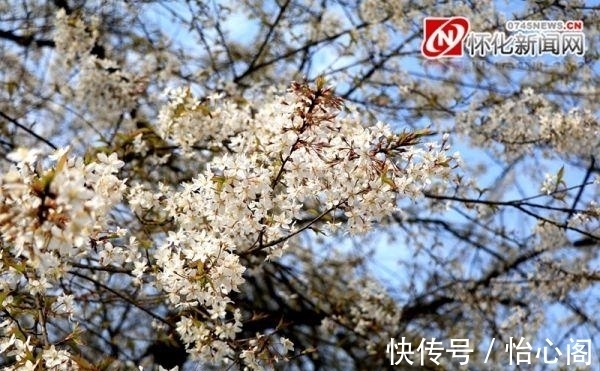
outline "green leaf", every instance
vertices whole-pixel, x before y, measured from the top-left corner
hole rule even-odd
[[[564,164],[559,170],[557,174],[557,184],[559,184],[563,181],[564,173]]]
[[[323,75],[319,75],[316,79],[316,82],[317,90],[321,90],[325,87],[326,81],[325,77]]]

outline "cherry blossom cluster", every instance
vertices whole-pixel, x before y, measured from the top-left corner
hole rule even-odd
[[[526,88],[521,93],[498,104],[484,111],[470,110],[460,113],[457,117],[457,129],[464,135],[468,136],[475,145],[491,145],[497,154],[508,159],[515,158],[525,153],[529,153],[539,147],[545,148],[546,155],[551,156],[556,154],[589,156],[599,143],[597,139],[600,134],[600,124],[592,111],[586,109],[574,108],[566,110],[555,103],[545,95],[536,93],[532,88]],[[473,108],[479,104],[473,101]]]
[[[0,227],[1,242],[0,279],[3,312],[11,315],[0,326],[0,350],[16,357],[16,369],[29,370],[37,369],[68,370],[75,368],[65,350],[58,350],[47,341],[46,324],[48,317],[57,316],[70,318],[74,312],[73,296],[60,288],[60,280],[66,276],[73,264],[84,260],[95,254],[90,245],[92,241],[105,239],[112,235],[122,237],[124,230],[111,231],[109,227],[109,212],[121,201],[126,183],[114,176],[124,164],[114,155],[99,154],[96,162],[84,164],[81,158],[70,156],[68,148],[57,150],[45,160],[37,150],[21,149],[8,156],[17,164],[0,177]],[[34,298],[38,306],[49,303],[40,324],[45,340],[44,345],[26,336],[18,322],[22,310],[32,305],[27,297]],[[38,352],[40,346],[43,352]]]
[[[75,14],[67,15],[63,8],[57,12],[54,24],[55,30],[53,39],[56,44],[57,55],[51,72],[56,83],[55,88],[78,109],[78,117],[87,121],[87,127],[92,121],[96,129],[93,135],[98,135],[104,127],[109,127],[123,118],[123,114],[133,108],[139,95],[145,91],[148,83],[145,78],[126,71],[119,63],[106,57],[103,53],[93,52],[100,44],[100,20],[96,17],[91,17],[88,22]],[[82,125],[76,120],[68,124],[77,127]],[[144,69],[146,65],[142,63],[139,69]],[[85,130],[90,129],[84,126]]]
[[[89,25],[80,17],[67,15],[65,9],[61,9],[57,11],[55,19],[55,33],[53,38],[57,48],[63,53],[63,63],[70,64],[75,62],[77,58],[87,54],[93,47],[98,38],[98,28],[100,20],[96,17],[92,18]]]
[[[181,337],[195,357],[217,361],[233,357],[232,343],[241,327],[239,312],[231,308],[230,292],[240,290],[245,269],[238,257],[265,252],[269,258],[280,256],[291,238],[325,218],[330,229],[340,227],[335,215],[342,216],[350,233],[365,233],[375,223],[396,210],[398,197],[418,197],[434,177],[440,179],[449,176],[454,161],[439,144],[416,145],[429,132],[395,134],[382,122],[365,128],[351,109],[347,115],[339,115],[343,103],[320,79],[315,89],[304,83],[294,83],[289,93],[283,96],[271,95],[271,100],[258,105],[240,106],[223,96],[214,95],[204,99],[195,98],[189,89],[175,89],[168,93],[169,101],[160,113],[158,130],[192,160],[194,151],[211,149],[213,157],[207,169],[192,180],[177,187],[161,186],[149,191],[138,185],[130,189],[128,199],[130,205],[140,212],[155,210],[161,219],[174,221],[180,230],[170,232],[156,250],[157,284],[168,296],[170,302],[181,308],[206,308],[201,320],[184,316],[177,327]],[[255,358],[244,352],[250,366]],[[365,327],[365,322],[357,321],[358,328]]]
[[[55,163],[47,169],[35,150],[21,149],[10,156],[19,163],[1,178],[0,198],[3,206],[0,212],[0,229],[4,243],[12,248],[3,250],[3,253],[11,253],[15,259],[24,259],[25,264],[35,269],[39,277],[61,275],[62,265],[86,253],[90,239],[105,231],[107,226],[107,213],[121,200],[125,187],[124,181],[119,179],[114,175],[123,164],[114,154],[110,156],[99,154],[98,161],[85,165],[80,158],[69,157],[67,149],[57,151],[48,158]]]

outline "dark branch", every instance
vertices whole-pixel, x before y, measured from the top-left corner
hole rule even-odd
[[[6,120],[10,122],[19,128],[23,130],[40,141],[47,145],[53,149],[56,150],[58,147],[52,143],[52,142],[36,133],[31,129],[23,125],[13,118],[0,111],[0,116]]]
[[[10,31],[0,29],[0,38],[12,41],[19,45],[26,47],[31,46],[32,44],[38,47],[55,47],[55,41],[48,39],[35,39],[33,35],[26,36],[18,35]]]

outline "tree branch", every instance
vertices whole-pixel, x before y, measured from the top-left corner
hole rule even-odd
[[[0,111],[0,116],[26,132],[37,139],[50,147],[55,150],[59,147],[55,146],[52,142],[36,133],[31,129],[21,124],[15,119],[5,114],[4,112]]]
[[[55,47],[55,42],[50,39],[35,39],[32,35],[28,36],[18,35],[10,31],[0,29],[0,38],[4,38],[4,39],[12,41],[21,46],[27,47],[33,44],[39,47]]]

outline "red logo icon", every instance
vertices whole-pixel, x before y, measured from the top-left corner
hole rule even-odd
[[[424,32],[424,37],[421,49],[423,56],[432,59],[446,57],[459,57],[463,55],[463,41],[467,34],[470,28],[469,21],[463,17],[428,17],[423,20]]]

